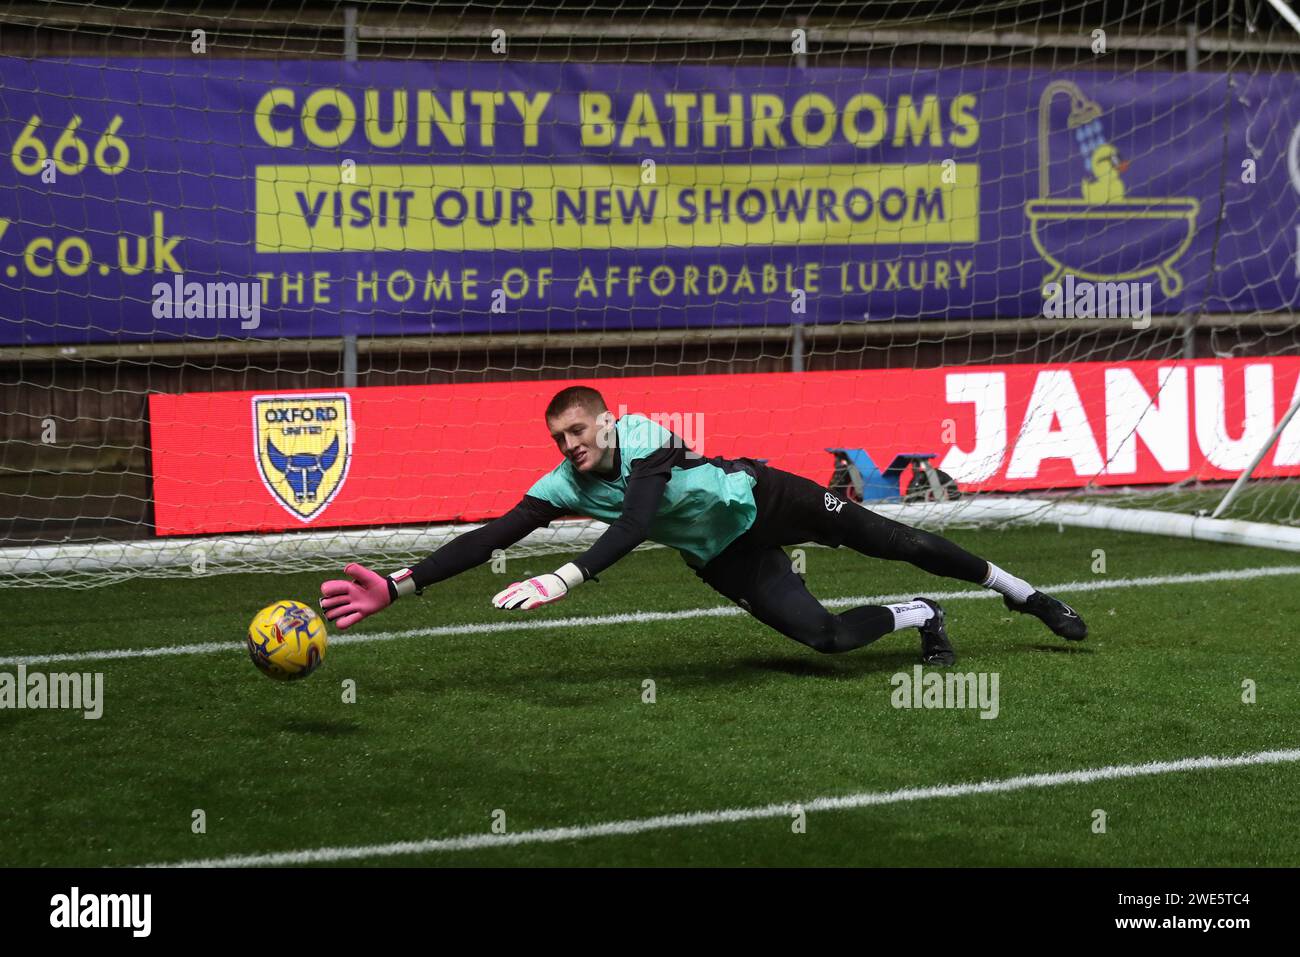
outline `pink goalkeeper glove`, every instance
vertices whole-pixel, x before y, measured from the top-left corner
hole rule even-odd
[[[321,586],[321,607],[325,610],[327,619],[335,623],[340,630],[344,630],[389,606],[391,602],[389,579],[357,563],[350,563],[343,571],[355,581],[333,580],[324,582]]]

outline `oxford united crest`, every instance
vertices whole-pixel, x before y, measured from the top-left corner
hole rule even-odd
[[[252,401],[256,461],[264,485],[284,508],[301,521],[308,522],[319,516],[343,486],[348,470],[352,449],[350,398],[345,392],[313,395],[255,396]]]

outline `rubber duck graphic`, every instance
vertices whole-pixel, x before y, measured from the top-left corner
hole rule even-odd
[[[1122,179],[1128,168],[1108,136],[1101,105],[1085,96],[1076,82],[1060,79],[1049,82],[1040,94],[1037,117],[1038,196],[1024,204],[1032,245],[1049,267],[1042,288],[1068,274],[1094,281],[1131,281],[1153,276],[1159,279],[1161,293],[1167,298],[1181,295],[1185,284],[1177,266],[1195,238],[1200,204],[1195,196],[1154,196],[1131,192],[1145,188]],[[1074,150],[1059,167],[1058,192],[1053,190],[1052,144],[1062,142],[1067,133]],[[1068,98],[1069,110],[1064,130],[1052,131],[1062,112],[1053,106],[1058,98]]]
[[[1082,186],[1084,200],[1091,204],[1123,202],[1125,196],[1125,188],[1120,175],[1128,169],[1129,163],[1125,161],[1120,161],[1116,149],[1110,144],[1099,145],[1092,153],[1088,163],[1092,178],[1084,180]]]

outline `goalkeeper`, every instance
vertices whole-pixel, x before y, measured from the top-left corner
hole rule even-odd
[[[944,666],[955,660],[940,604],[926,597],[898,604],[862,606],[837,614],[826,609],[807,589],[782,547],[811,541],[832,547],[847,546],[867,556],[908,562],[932,574],[982,585],[1002,594],[1008,609],[1036,616],[1056,635],[1075,641],[1087,636],[1086,624],[1071,607],[942,537],[892,521],[841,499],[814,482],[750,459],[705,458],[687,448],[678,436],[641,415],[628,414],[615,421],[598,390],[579,386],[561,390],[546,408],[545,419],[564,461],[537,481],[510,512],[452,540],[416,565],[385,577],[355,562],[343,570],[352,579],[323,582],[321,605],[328,619],[344,630],[396,601],[489,560],[494,550],[506,548],[560,516],[580,515],[611,523],[585,553],[553,572],[512,584],[493,598],[495,608],[528,610],[556,602],[649,539],[673,547],[704,582],[771,628],[822,653],[840,653],[866,645],[893,631],[915,627],[921,635],[921,660]]]

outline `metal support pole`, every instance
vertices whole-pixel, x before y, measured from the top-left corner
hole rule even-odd
[[[1197,28],[1193,23],[1186,26],[1186,40],[1185,63],[1187,72],[1196,72],[1199,64],[1199,46]],[[1197,317],[1195,313],[1189,313],[1185,320],[1183,334],[1182,356],[1186,361],[1196,358],[1196,345]]]
[[[358,384],[358,340],[356,334],[344,334],[342,342],[342,378],[344,388],[355,388]],[[348,62],[356,62],[358,58],[358,37],[357,8],[351,6],[343,8],[344,24],[343,30],[344,50],[344,59]]]
[[[343,387],[348,388],[355,388],[358,384],[358,337],[354,334],[350,334],[343,337],[342,352],[342,369]]]
[[[343,31],[344,49],[344,59],[348,62],[355,62],[358,58],[358,37],[357,8],[349,6],[343,9],[344,23]]]
[[[804,372],[805,339],[802,318],[799,314],[791,313],[791,348],[792,352],[791,367],[792,372]],[[797,69],[801,71],[805,70],[809,64],[806,52],[800,52],[795,55]],[[807,17],[801,16],[795,21],[798,28],[805,30],[805,51],[807,40],[806,33]]]
[[[1183,332],[1183,338],[1182,359],[1187,360],[1196,359],[1196,345],[1197,317],[1195,313],[1189,313],[1186,319]]]

